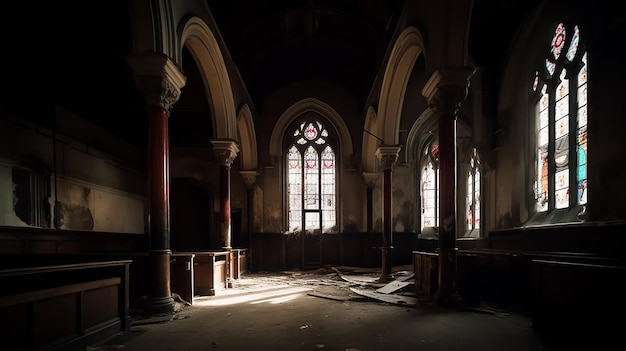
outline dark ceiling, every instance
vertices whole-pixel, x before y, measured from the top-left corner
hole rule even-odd
[[[275,1],[241,0],[207,0],[222,35],[256,105],[259,106],[265,96],[276,89],[294,82],[304,80],[327,80],[342,85],[354,93],[358,102],[364,103],[377,73],[404,2],[395,0],[283,0]]]
[[[350,89],[361,106],[365,102],[379,70],[400,13],[404,5],[404,0],[285,0],[269,1],[247,0],[206,0],[218,25],[220,33],[257,109],[267,95],[276,89],[301,80],[319,79],[331,81]],[[57,104],[141,147],[147,144],[146,113],[142,95],[135,87],[126,57],[132,50],[132,38],[127,0],[109,0],[96,7],[85,1],[61,2],[55,5],[55,26],[54,97]],[[473,14],[469,49],[479,66],[495,69],[501,64],[516,26],[524,13],[520,8],[529,8],[523,1],[477,0]],[[170,118],[171,130],[179,134],[172,139],[174,146],[205,144],[210,136],[210,124],[191,129],[185,120],[201,121],[209,109],[207,102],[190,92],[195,87],[202,89],[199,74],[184,51],[183,69],[188,81],[180,100],[174,107],[179,118],[174,122]],[[205,136],[203,141],[192,140],[199,135]]]

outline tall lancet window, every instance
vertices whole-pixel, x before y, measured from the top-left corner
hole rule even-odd
[[[288,147],[287,163],[288,205],[288,231],[299,231],[302,227],[306,230],[320,230],[325,233],[335,229],[337,221],[336,175],[337,169],[335,150],[331,144],[331,136],[329,131],[320,120],[304,120],[290,131],[291,141]]]
[[[480,186],[481,182],[480,163],[476,150],[474,147],[472,156],[470,159],[467,180],[466,202],[467,220],[467,230],[470,231],[480,228]]]
[[[535,165],[534,196],[537,212],[544,212],[556,209],[565,209],[587,204],[587,55],[580,45],[581,32],[577,25],[569,26],[561,22],[557,27],[546,51],[545,65],[537,71],[531,88],[537,99],[535,114]]]
[[[439,227],[439,153],[438,142],[432,142],[425,148],[424,152],[425,160],[422,167],[421,174],[421,203],[422,207],[421,212],[421,221],[422,229],[429,227]]]

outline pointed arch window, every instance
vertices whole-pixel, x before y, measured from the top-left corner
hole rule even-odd
[[[297,231],[303,228],[307,230],[315,230],[321,227],[323,233],[335,229],[337,221],[336,176],[337,169],[336,158],[336,152],[332,144],[333,139],[330,132],[321,121],[305,119],[301,121],[289,131],[290,136],[287,159],[287,177],[288,199],[287,203],[288,219],[288,228],[290,232]]]
[[[425,162],[424,160],[421,172],[421,225],[422,229],[429,227],[439,227],[439,152],[438,143],[435,141],[428,144],[424,151]]]
[[[476,149],[474,148],[469,162],[469,166],[467,180],[466,202],[467,220],[467,225],[466,229],[469,231],[480,229],[480,198],[481,182],[480,161]]]
[[[558,23],[547,51],[543,67],[535,72],[532,90],[536,97],[535,122],[535,168],[534,191],[535,208],[538,213],[587,205],[587,55],[580,45],[580,26]]]

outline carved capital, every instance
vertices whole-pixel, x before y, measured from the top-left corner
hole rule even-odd
[[[232,163],[236,157],[239,151],[239,147],[235,141],[231,140],[212,140],[213,148],[215,156],[217,160],[221,165],[225,166],[230,167]]]
[[[368,188],[373,188],[380,177],[378,173],[368,172],[363,172],[363,177]]]
[[[465,67],[457,70],[437,71],[432,74],[422,91],[422,95],[427,99],[429,106],[439,113],[456,113],[460,107],[461,103],[466,99],[468,92],[469,82],[475,71]]]
[[[246,171],[240,171],[240,174],[244,182],[249,189],[255,184],[257,176],[260,174],[257,170],[248,170]]]
[[[379,146],[376,152],[376,156],[378,159],[383,170],[392,170],[393,166],[397,160],[399,152],[402,147],[395,145],[397,146]]]
[[[127,61],[132,70],[136,85],[143,92],[147,106],[153,106],[160,107],[168,113],[171,108],[178,100],[180,96],[181,89],[186,83],[186,78],[169,58],[164,55],[154,54],[144,54],[127,57]]]

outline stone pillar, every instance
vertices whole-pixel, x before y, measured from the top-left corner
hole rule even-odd
[[[136,84],[144,94],[148,112],[148,123],[149,143],[148,147],[149,171],[149,228],[150,242],[149,251],[150,271],[145,273],[151,274],[150,284],[150,295],[145,307],[146,314],[173,313],[175,304],[171,296],[170,283],[170,259],[171,255],[170,244],[169,181],[169,147],[168,120],[170,108],[179,98],[181,89],[185,84],[186,79],[174,64],[165,55],[150,54],[128,57],[128,62],[132,69]]]
[[[256,179],[259,174],[257,170],[248,170],[246,171],[239,171],[246,186],[247,192],[247,228],[248,256],[247,254],[248,260],[251,260],[252,254],[252,230],[254,215],[253,207],[254,201],[254,184],[256,183]]]
[[[466,97],[470,78],[474,70],[463,69],[456,71],[438,71],[434,73],[426,84],[422,93],[427,99],[430,106],[438,114],[439,148],[439,169],[440,173],[439,188],[439,206],[440,210],[439,227],[438,260],[438,289],[434,297],[437,304],[444,307],[455,307],[459,299],[456,287],[456,278],[457,272],[456,261],[457,211],[457,163],[456,130],[457,112],[462,102]]]
[[[392,215],[392,169],[398,157],[400,146],[379,146],[376,152],[377,157],[383,170],[383,196],[382,209],[383,213],[382,224],[382,244],[381,248],[382,254],[382,273],[379,281],[382,282],[393,280],[392,269],[393,244],[392,235],[393,230]]]
[[[366,204],[367,208],[366,219],[367,223],[366,224],[366,231],[370,234],[373,230],[373,189],[379,177],[377,173],[369,172],[364,172],[363,175],[366,185],[367,197]]]
[[[239,148],[236,142],[232,140],[212,140],[214,154],[216,159],[220,166],[220,216],[220,243],[222,248],[226,251],[232,251],[231,240],[231,211],[230,190],[231,186],[230,177],[230,172],[231,166],[239,151]],[[226,275],[228,282],[229,287],[230,285],[231,269],[230,265],[231,259],[231,253],[229,252],[228,258],[226,264]]]

